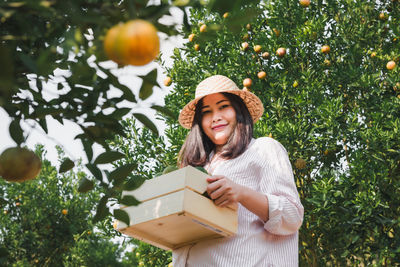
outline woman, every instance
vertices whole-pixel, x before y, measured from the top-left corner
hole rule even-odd
[[[204,166],[211,175],[207,180],[209,184],[206,190],[217,206],[238,205],[238,232],[235,236],[199,242],[173,251],[173,266],[298,266],[298,231],[303,221],[303,210],[294,181],[293,174],[286,150],[278,141],[267,137],[253,139],[253,125],[262,115],[264,109],[260,99],[249,91],[241,90],[228,77],[216,75],[203,80],[196,88],[196,97],[184,107],[179,116],[179,123],[190,131],[179,155],[180,166]]]

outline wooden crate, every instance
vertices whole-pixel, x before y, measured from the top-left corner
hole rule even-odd
[[[123,192],[124,195],[131,195],[143,202],[137,206],[128,207],[124,207],[130,218],[130,226],[117,220],[116,229],[127,235],[164,249],[170,250],[203,240],[235,235],[237,231],[237,208],[233,207],[225,208],[218,207],[209,199],[202,195],[206,190],[208,183],[206,180],[207,175],[194,167],[188,166],[183,168],[147,181],[137,190]]]

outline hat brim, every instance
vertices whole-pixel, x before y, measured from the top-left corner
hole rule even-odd
[[[248,91],[242,90],[230,90],[225,92],[237,95],[242,99],[248,109],[251,116],[253,120],[253,123],[257,122],[262,115],[264,111],[263,105],[261,101],[257,96],[252,93]],[[191,129],[194,117],[196,106],[199,100],[205,96],[200,97],[196,98],[185,105],[179,115],[179,122],[183,127],[187,129]],[[224,93],[222,92],[215,92],[218,93]]]

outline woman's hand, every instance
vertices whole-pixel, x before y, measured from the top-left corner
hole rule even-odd
[[[207,192],[208,194],[217,206],[224,207],[232,205],[237,205],[240,201],[242,191],[240,186],[224,176],[220,175],[213,175],[215,176],[208,177],[207,180],[210,184],[207,187]]]
[[[269,217],[269,204],[267,196],[261,193],[249,188],[235,183],[229,179],[224,176],[220,175],[215,175],[207,178],[207,180],[210,183],[207,187],[207,192],[208,194],[217,206],[224,207],[230,206],[231,207],[237,207],[238,202],[248,210],[256,215],[264,222],[268,221]]]

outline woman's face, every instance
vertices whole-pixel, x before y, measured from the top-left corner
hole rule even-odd
[[[220,93],[216,93],[203,97],[203,105],[201,111],[202,115],[202,119],[201,124],[202,128],[205,133],[216,146],[217,152],[222,146],[226,144],[234,130],[236,126],[237,122],[236,117],[236,113],[230,101],[224,95]]]

